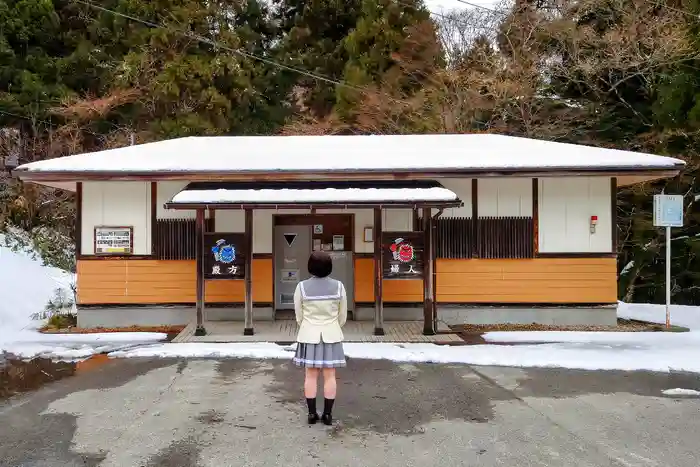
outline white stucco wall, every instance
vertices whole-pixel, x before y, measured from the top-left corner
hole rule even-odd
[[[479,179],[477,184],[478,192],[478,203],[477,210],[479,217],[531,217],[533,214],[533,191],[531,178],[512,178],[489,178]]]
[[[539,252],[544,253],[606,253],[612,251],[611,183],[609,177],[566,177],[562,178],[540,178],[538,192],[539,206]],[[598,222],[595,233],[590,232],[590,216],[598,216]]]
[[[446,188],[454,192],[463,203],[463,206],[458,208],[449,208],[445,209],[441,217],[449,218],[450,217],[455,217],[472,218],[472,179],[465,179],[459,178],[455,179],[445,178],[438,181]]]
[[[82,255],[94,255],[94,227],[99,226],[133,226],[133,246],[135,255],[151,255],[151,187],[150,182],[82,182],[82,212],[81,243],[80,250]]]
[[[157,219],[196,219],[196,210],[170,210],[164,208],[164,204],[170,201],[172,197],[182,190],[190,182],[184,181],[159,181],[157,184]]]
[[[237,232],[235,233],[245,232],[245,211],[240,209],[234,210],[223,209],[221,210],[217,210],[215,214],[215,231],[218,232]]]

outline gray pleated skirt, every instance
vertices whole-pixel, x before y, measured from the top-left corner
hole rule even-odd
[[[346,367],[346,362],[343,347],[341,342],[335,343],[326,343],[322,342],[317,344],[297,343],[297,347],[293,362],[297,367],[314,368],[331,368]]]

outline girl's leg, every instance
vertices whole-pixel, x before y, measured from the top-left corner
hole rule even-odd
[[[319,369],[315,368],[306,368],[305,374],[304,391],[307,403],[309,415],[308,416],[308,422],[314,425],[319,418],[317,411],[316,405],[317,387],[318,383]]]
[[[305,375],[304,391],[306,399],[316,398],[317,394],[318,378],[320,370],[317,368],[306,368]]]
[[[321,418],[326,425],[332,425],[332,409],[336,396],[337,390],[336,373],[335,368],[323,368],[324,388],[324,410]]]
[[[327,399],[335,399],[337,390],[336,373],[336,368],[323,368],[324,390],[324,397]]]

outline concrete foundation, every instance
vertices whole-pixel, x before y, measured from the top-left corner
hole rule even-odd
[[[172,325],[185,325],[196,319],[196,311],[194,306],[156,306],[152,307],[119,307],[77,308],[78,327],[85,328],[108,327],[145,326]],[[207,321],[244,321],[244,307],[206,307],[203,318]],[[253,321],[272,321],[274,316],[271,307],[253,308]]]
[[[525,324],[576,325],[615,325],[617,321],[616,306],[586,307],[480,307],[451,305],[453,306],[437,306],[438,321],[448,325],[469,324],[500,324],[504,323]],[[185,325],[197,318],[194,306],[155,306],[153,307],[118,307],[78,308],[78,326],[83,328],[172,325]],[[384,307],[384,321],[423,321],[423,308],[418,306]],[[203,318],[207,321],[244,321],[244,311],[242,307],[207,307]],[[253,311],[253,321],[273,321],[275,317],[272,307],[255,307]],[[359,307],[352,313],[355,321],[374,321],[374,307]]]
[[[596,307],[515,307],[461,306],[437,306],[437,312],[438,320],[448,325],[471,324],[501,324],[505,323],[520,324],[576,325],[615,325],[617,321],[617,310],[615,305]],[[408,320],[423,321],[423,311],[422,307],[384,307],[384,321],[404,321]],[[362,307],[357,309],[355,319],[359,321],[365,321],[374,320],[374,307]]]
[[[617,325],[617,309],[615,305],[607,307],[502,307],[459,307],[455,306],[445,307],[438,306],[437,314],[439,320],[448,325],[469,324],[502,324],[506,323],[517,324],[574,325]]]

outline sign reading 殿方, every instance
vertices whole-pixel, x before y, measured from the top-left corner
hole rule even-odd
[[[96,255],[129,255],[133,253],[133,227],[129,226],[96,226],[94,229],[94,251]]]
[[[424,236],[423,232],[382,232],[383,279],[419,279],[423,278],[424,255]]]
[[[204,279],[243,279],[245,276],[245,255],[248,253],[244,250],[245,242],[245,234],[241,233],[204,233]]]

